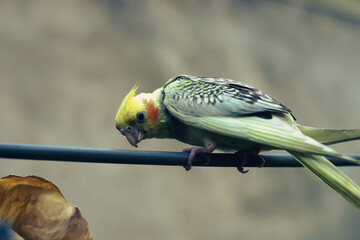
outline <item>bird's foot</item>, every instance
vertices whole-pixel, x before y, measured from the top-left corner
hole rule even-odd
[[[184,149],[183,152],[190,152],[187,163],[184,167],[186,171],[192,170],[191,169],[191,167],[194,159],[197,154],[204,153],[210,153],[214,151],[216,147],[215,144],[211,144],[205,147],[192,147]],[[209,158],[208,157],[207,162],[209,162]]]
[[[264,166],[265,165],[265,161],[259,154],[261,150],[261,148],[259,147],[255,147],[245,151],[239,151],[234,154],[241,159],[240,160],[238,166],[236,166],[239,172],[243,173],[244,174],[248,172],[249,170],[250,169],[244,170],[244,168],[243,168],[246,162],[247,158],[251,158],[254,159],[259,162],[259,163],[258,167],[260,168]]]
[[[240,161],[239,161],[237,166],[236,167],[239,172],[243,174],[247,173],[249,170],[250,169],[244,170],[244,169],[243,165],[244,166],[246,162],[247,154],[248,153],[244,152],[240,151],[242,152],[236,152],[235,154],[239,156],[240,157]]]

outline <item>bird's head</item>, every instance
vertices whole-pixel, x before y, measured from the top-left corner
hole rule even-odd
[[[147,94],[143,93],[136,95],[136,91],[139,86],[135,86],[127,95],[119,108],[115,119],[116,123],[116,127],[127,139],[132,146],[136,147],[139,142],[144,139],[154,137],[161,137],[162,131],[162,126],[165,122],[160,101],[161,101],[161,89],[158,89],[151,94]]]

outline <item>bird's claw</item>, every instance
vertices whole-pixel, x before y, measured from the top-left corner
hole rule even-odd
[[[261,149],[258,147],[245,151],[240,151],[235,153],[236,157],[239,157],[240,159],[238,166],[236,166],[237,170],[242,173],[244,174],[248,172],[249,170],[250,169],[244,170],[244,168],[243,168],[246,162],[247,158],[247,157],[251,156],[251,157],[256,159],[259,163],[258,167],[260,168],[264,166],[265,165],[265,161],[259,154],[259,153]]]
[[[250,171],[249,170],[249,169],[246,170],[245,171],[243,167],[239,166],[237,166],[237,169],[240,173],[245,174]]]
[[[257,158],[259,162],[259,166],[257,167],[261,168],[264,167],[265,163],[265,159],[263,158],[259,155],[257,155]]]
[[[185,152],[190,152],[187,163],[184,167],[186,171],[190,171],[191,169],[192,164],[196,155],[203,153],[210,153],[214,151],[216,147],[215,146],[214,144],[210,144],[209,146],[203,147],[194,147],[186,148],[182,151]],[[204,155],[206,162],[203,164],[205,165],[209,163],[210,161],[210,157],[206,155]]]
[[[240,155],[240,159],[239,163],[236,167],[239,172],[243,174],[247,173],[248,171],[249,173],[249,169],[245,170],[244,170],[243,166],[244,166],[246,162],[247,154],[246,152],[238,152],[234,154],[239,155]]]
[[[184,166],[184,167],[186,171],[190,171],[192,167],[190,167],[192,166],[188,164]]]

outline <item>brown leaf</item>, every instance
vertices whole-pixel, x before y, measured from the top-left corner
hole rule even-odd
[[[82,216],[78,208],[68,203],[57,187],[50,182],[42,178],[34,176],[23,177],[13,176],[9,176],[0,179],[0,218],[4,219],[18,234],[29,239],[40,240],[44,240],[71,239],[92,240],[93,238],[86,221]]]

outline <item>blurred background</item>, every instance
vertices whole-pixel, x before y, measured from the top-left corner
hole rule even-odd
[[[0,2],[0,142],[6,142],[135,150],[115,128],[115,114],[123,98],[136,82],[140,84],[139,92],[151,92],[165,83],[168,79],[180,74],[225,77],[253,85],[279,100],[292,110],[299,123],[312,126],[335,128],[360,128],[360,3],[356,1],[300,1],[282,0],[264,1],[236,0],[215,1],[124,1],[119,0],[77,1],[25,1],[9,0]],[[194,168],[189,173],[180,167],[162,167],[49,162],[0,159],[0,176],[15,175],[38,175],[54,182],[70,202],[78,206],[89,225],[95,239],[323,239],[360,239],[360,212],[334,191],[304,169],[251,169],[247,175],[239,174],[235,168]],[[141,142],[138,150],[154,150],[181,151],[186,145],[173,140],[149,140]],[[346,153],[359,153],[359,141],[335,146],[337,150]],[[342,168],[350,177],[360,184],[360,168]]]

